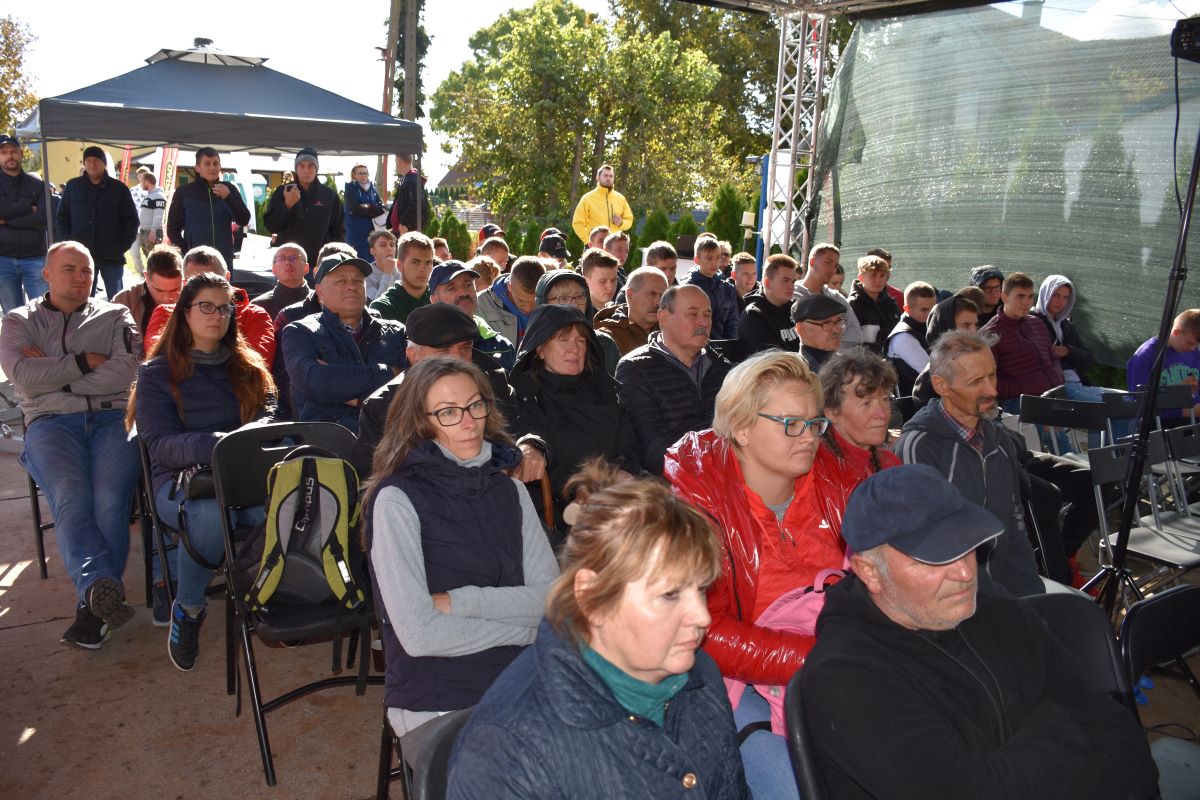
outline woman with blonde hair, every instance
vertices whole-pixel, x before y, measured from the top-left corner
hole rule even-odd
[[[522,456],[505,432],[489,381],[476,366],[452,358],[426,358],[406,372],[387,415],[384,435],[374,453],[373,471],[364,499],[365,540],[380,621],[386,665],[385,698],[390,723],[397,735],[415,734],[402,742],[410,754],[429,730],[414,731],[443,713],[473,706],[496,677],[535,639],[545,596],[558,571],[537,514],[523,486],[508,475]]]
[[[667,451],[664,470],[676,492],[713,517],[723,550],[723,572],[707,595],[712,624],[704,646],[726,678],[746,686],[731,691],[735,720],[745,739],[741,748],[748,783],[757,797],[796,797],[796,790],[785,739],[770,730],[771,706],[757,687],[784,687],[815,643],[815,636],[766,626],[759,621],[784,595],[822,586],[823,570],[839,570],[845,565],[845,543],[840,534],[841,517],[849,495],[859,479],[820,442],[830,423],[822,414],[823,393],[819,381],[799,354],[766,350],[732,369],[717,396],[712,430],[689,433]]]
[[[451,764],[449,798],[684,797],[695,787],[707,798],[748,798],[732,717],[717,667],[699,648],[710,621],[704,593],[720,571],[720,547],[707,520],[657,480],[622,480],[618,468],[596,459],[567,484],[579,507],[563,557],[563,574],[552,587],[537,641],[494,682],[460,735]]]

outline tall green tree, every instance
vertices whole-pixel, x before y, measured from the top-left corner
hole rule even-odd
[[[472,58],[450,75],[434,93],[431,118],[434,129],[447,135],[449,151],[458,151],[464,164],[482,184],[491,205],[500,215],[567,220],[599,163],[612,163],[618,172],[618,185],[636,210],[660,203],[672,208],[697,199],[709,189],[710,175],[723,174],[719,158],[725,147],[722,110],[709,97],[720,73],[701,50],[688,49],[667,34],[651,36],[615,31],[568,0],[539,0],[530,8],[510,12],[471,37]]]
[[[0,18],[0,131],[9,132],[33,110],[38,101],[32,90],[32,76],[28,73],[25,61],[28,47],[36,38],[25,23],[10,15]]]

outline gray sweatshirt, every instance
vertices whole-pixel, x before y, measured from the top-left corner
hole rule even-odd
[[[451,611],[445,614],[435,610],[426,580],[419,518],[405,491],[395,487],[385,487],[379,492],[373,507],[373,540],[370,558],[380,597],[397,637],[409,655],[455,657],[506,645],[531,645],[545,611],[545,600],[550,586],[560,573],[537,513],[524,486],[517,481],[522,520],[524,586],[502,587],[462,587],[450,591]],[[445,457],[465,467],[478,467],[491,459],[491,444],[485,441],[478,457],[460,460],[443,447]],[[398,734],[412,727],[414,712],[405,712],[397,717],[407,720],[407,725],[389,715]]]

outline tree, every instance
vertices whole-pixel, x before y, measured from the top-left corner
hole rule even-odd
[[[31,76],[26,72],[25,63],[28,46],[36,39],[26,24],[11,15],[0,19],[0,131],[8,132],[14,130],[18,122],[24,120],[37,104],[37,99],[33,92]]]
[[[440,229],[440,223],[435,213],[427,222],[423,233],[431,239],[437,237],[441,236]]]
[[[648,245],[656,241],[666,240],[669,235],[670,227],[670,221],[666,211],[662,206],[656,206],[653,210],[645,219],[639,239]]]
[[[690,211],[684,211],[669,230],[667,240],[674,245],[679,236],[694,235],[700,234],[701,230]]]
[[[653,36],[632,32],[617,33],[568,0],[538,0],[531,8],[511,11],[470,38],[473,57],[450,75],[435,91],[430,115],[434,129],[447,135],[450,149],[458,149],[463,166],[482,182],[482,190],[501,217],[518,215],[541,219],[568,219],[594,168],[602,161],[616,166],[620,187],[635,209],[660,203],[672,208],[695,200],[710,188],[707,176],[727,173],[720,160],[726,140],[722,125],[723,111],[709,96],[720,74],[702,51],[688,49],[668,34]]]
[[[464,261],[470,257],[472,243],[470,234],[465,224],[458,220],[451,208],[447,207],[440,222],[440,236],[446,240],[449,249],[453,258]]]
[[[523,255],[537,255],[540,244],[540,234],[543,229],[542,225],[535,221],[531,221],[526,227],[521,249],[520,253]]]
[[[712,203],[710,212],[706,222],[706,229],[716,235],[718,239],[730,242],[736,246],[743,238],[743,229],[741,225],[742,214],[746,209],[745,200],[730,183],[726,182],[720,186]]]

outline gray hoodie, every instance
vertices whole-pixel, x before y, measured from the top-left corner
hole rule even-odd
[[[27,425],[42,416],[124,408],[139,363],[140,337],[129,310],[124,306],[93,298],[74,311],[64,311],[52,306],[47,295],[5,314],[0,331],[0,367],[13,384]],[[106,355],[109,359],[92,370],[87,366],[86,353]],[[21,351],[28,347],[37,347],[45,356],[27,356]]]

